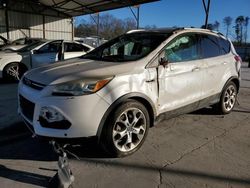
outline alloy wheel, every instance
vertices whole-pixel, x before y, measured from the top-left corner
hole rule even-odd
[[[7,74],[12,77],[16,80],[20,80],[19,73],[19,66],[18,65],[14,65],[8,68],[10,69],[7,70]]]
[[[146,132],[146,118],[144,114],[140,109],[136,108],[130,108],[125,111],[122,112],[120,116],[116,119],[112,134],[113,142],[116,148],[121,151],[124,152],[128,152],[132,150],[138,146],[140,144],[144,137]]]
[[[226,112],[227,111],[233,110],[232,109],[234,106],[236,99],[237,92],[236,91],[235,87],[232,85],[230,85],[226,90],[224,96],[223,104],[225,108]]]

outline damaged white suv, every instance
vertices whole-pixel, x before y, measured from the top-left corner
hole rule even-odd
[[[190,28],[172,28],[174,29],[140,30],[131,31],[104,44],[83,57],[66,61],[32,70],[26,73],[19,84],[19,112],[26,123],[32,127],[37,135],[46,137],[61,138],[97,137],[100,143],[111,153],[116,156],[126,156],[136,151],[142,144],[148,132],[149,128],[153,126],[155,121],[162,115],[166,118],[189,112],[211,105],[217,108],[218,112],[225,114],[231,112],[235,104],[240,82],[240,69],[241,59],[236,53],[232,43],[221,34],[207,30]]]

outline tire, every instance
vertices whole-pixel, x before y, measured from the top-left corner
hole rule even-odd
[[[27,70],[24,66],[20,66],[20,63],[11,63],[7,65],[6,66],[3,71],[3,78],[8,81],[19,81],[23,75],[26,71]]]
[[[129,155],[133,153],[139,149],[143,143],[147,135],[150,123],[149,114],[147,110],[143,104],[134,100],[129,99],[125,102],[121,104],[113,111],[111,113],[104,126],[104,130],[102,131],[101,138],[101,144],[104,148],[104,150],[108,152],[113,157],[124,157]]]
[[[237,88],[234,82],[230,81],[224,88],[221,95],[220,100],[220,101],[216,106],[217,110],[219,114],[229,114],[233,109],[235,105],[237,97]]]

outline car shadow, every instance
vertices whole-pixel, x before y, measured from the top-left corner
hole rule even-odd
[[[30,131],[23,122],[18,122],[4,129],[0,130],[0,159],[19,159],[23,160],[46,161],[57,161],[58,157],[54,150],[52,145],[49,139],[45,139],[38,137],[33,138]],[[65,148],[68,153],[68,158],[74,158],[74,155],[78,156],[80,158],[108,158],[112,156],[106,154],[98,144],[96,139],[90,138],[92,139],[82,139],[76,140],[72,143],[68,143],[64,141],[63,143],[59,142],[60,146],[67,144],[68,146]],[[69,153],[75,153],[72,155]]]
[[[250,113],[250,110],[244,110],[238,109],[234,109],[233,112],[246,113]]]
[[[206,107],[208,108],[203,108],[190,113],[188,114],[197,115],[218,115],[218,114],[215,109],[214,109],[211,107]]]
[[[8,84],[17,84],[19,82],[17,81],[9,81],[2,78],[0,78],[0,83],[1,85]]]
[[[6,167],[7,166],[1,165],[0,166],[0,177],[3,177],[12,180],[20,182],[43,187],[48,187],[49,183],[49,179],[50,181],[51,177],[43,175],[37,174],[31,172],[27,172],[18,170],[11,169]]]

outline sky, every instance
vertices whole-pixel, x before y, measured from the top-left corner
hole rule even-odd
[[[181,27],[189,27],[191,26],[196,27],[200,27],[204,24],[205,20],[205,12],[203,7],[202,0],[161,0],[161,1],[150,3],[144,4],[140,6],[140,27],[144,27],[147,25],[155,25],[158,27],[170,27],[174,26]],[[208,22],[213,23],[216,21],[220,22],[219,32],[225,33],[225,27],[223,23],[223,18],[230,15],[233,19],[241,15],[250,17],[250,0],[211,0],[209,18]],[[109,11],[101,12],[100,14],[108,13],[113,15],[118,18],[123,19],[133,16],[129,8],[123,8]],[[82,19],[87,21],[92,18],[88,15],[86,16],[81,16],[76,18],[76,24],[79,24]],[[250,22],[248,28],[248,40],[250,43]],[[234,32],[233,27],[231,30],[233,34]],[[234,19],[233,21],[232,26],[234,25]]]

